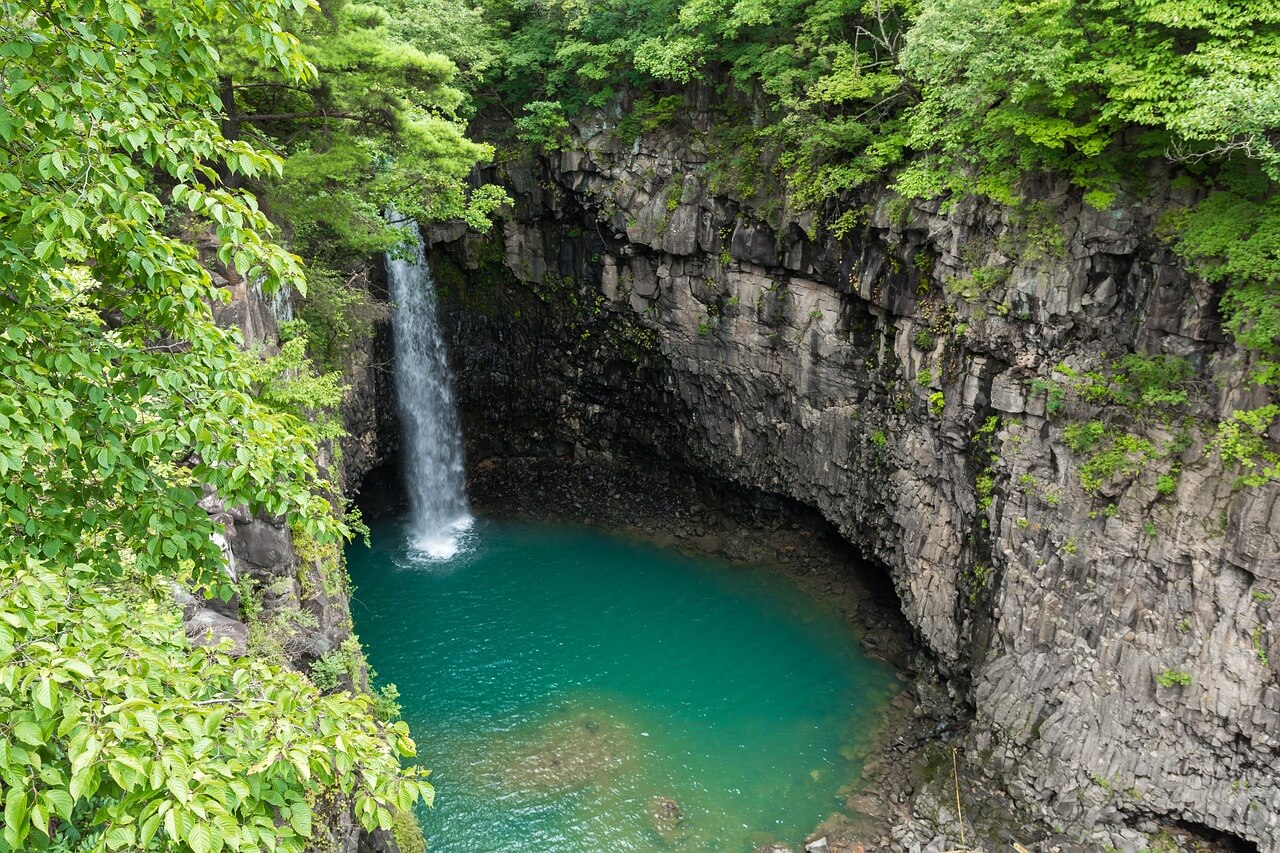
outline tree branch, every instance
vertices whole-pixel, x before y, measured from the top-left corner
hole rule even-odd
[[[304,88],[287,84],[272,82],[257,82],[253,83],[243,83],[234,85],[234,89],[266,88],[283,89],[298,92],[314,98],[314,90]]]
[[[382,127],[386,129],[391,129],[391,125],[385,121],[381,121],[361,115],[342,112],[330,112],[323,110],[304,112],[259,114],[248,114],[237,116],[238,120],[242,122],[259,122],[288,121],[311,118],[338,119],[351,121],[362,124],[368,124]]]

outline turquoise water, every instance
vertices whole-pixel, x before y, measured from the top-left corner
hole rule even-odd
[[[587,530],[481,519],[471,531],[463,552],[446,562],[424,562],[410,556],[404,524],[374,525],[372,548],[350,547],[354,618],[381,681],[393,681],[437,790],[436,807],[420,815],[432,850],[449,852],[746,851],[771,840],[799,840],[843,803],[876,709],[891,697],[896,678],[886,665],[865,658],[839,612],[809,599],[776,572],[693,559]]]

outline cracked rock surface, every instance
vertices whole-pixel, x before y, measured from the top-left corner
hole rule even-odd
[[[1162,175],[1151,175],[1151,194],[1096,212],[1063,185],[1044,183],[1031,189],[1039,216],[1031,226],[1004,209],[965,201],[947,210],[881,193],[865,199],[858,225],[842,239],[811,237],[812,221],[759,209],[711,191],[705,153],[688,135],[658,132],[624,145],[603,118],[577,129],[577,145],[548,159],[509,164],[502,177],[517,202],[496,244],[454,233],[432,253],[445,305],[473,460],[489,454],[644,460],[699,470],[812,506],[869,556],[889,567],[905,616],[973,708],[962,760],[1056,838],[1139,850],[1143,833],[1174,822],[1229,834],[1268,851],[1280,847],[1280,492],[1274,485],[1244,488],[1207,446],[1208,427],[1232,409],[1262,403],[1246,360],[1221,333],[1214,288],[1195,278],[1155,235],[1161,213],[1188,201]],[[1191,400],[1175,419],[1147,418],[1070,398],[1052,412],[1046,389],[1058,365],[1099,371],[1129,352],[1178,354],[1192,362]],[[1084,459],[1063,440],[1064,427],[1093,419],[1121,425],[1164,450],[1086,491],[1078,476]],[[917,817],[951,833],[951,819],[920,797]],[[1167,673],[1185,673],[1190,683],[1159,686]],[[1173,490],[1156,491],[1158,477],[1175,474]]]

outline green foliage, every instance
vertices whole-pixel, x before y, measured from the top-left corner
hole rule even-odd
[[[296,42],[277,23],[286,6],[272,0],[159,6],[143,18],[135,6],[110,0],[77,0],[50,8],[6,2],[0,20],[0,49],[6,83],[0,97],[0,306],[0,560],[18,560],[33,552],[58,565],[86,564],[103,573],[120,573],[127,561],[146,571],[192,578],[224,594],[221,553],[210,537],[216,528],[196,502],[207,483],[228,503],[296,517],[320,539],[342,536],[342,523],[331,515],[314,462],[317,434],[308,425],[255,399],[237,334],[214,326],[210,306],[227,298],[200,265],[195,248],[169,233],[175,222],[216,239],[218,260],[268,289],[303,284],[297,259],[268,242],[269,224],[253,198],[229,185],[233,178],[259,179],[278,172],[281,163],[244,142],[223,140],[216,115],[218,63],[211,34],[236,32],[246,55],[292,84],[307,85],[315,76]]]
[[[567,143],[570,126],[561,105],[554,101],[533,101],[524,105],[525,114],[517,118],[513,123],[517,138],[527,144],[551,151],[564,147]]]
[[[320,696],[305,679],[262,660],[230,661],[221,653],[191,651],[169,593],[174,580],[230,595],[215,524],[196,502],[210,489],[226,504],[284,517],[314,541],[334,547],[350,530],[324,497],[332,491],[315,467],[319,443],[336,435],[336,424],[310,420],[341,396],[336,378],[312,370],[301,336],[270,358],[242,351],[240,335],[214,325],[212,306],[230,298],[208,275],[194,244],[201,243],[232,284],[306,292],[298,259],[270,242],[271,224],[246,186],[262,188],[281,176],[282,160],[257,149],[285,120],[246,115],[237,94],[225,101],[227,78],[250,67],[267,92],[316,93],[331,64],[282,29],[282,20],[313,16],[303,4],[265,0],[135,5],[115,0],[73,0],[52,6],[0,0],[0,279],[0,587],[0,796],[5,803],[2,850],[301,850],[316,840],[314,819],[330,820],[349,802],[364,827],[391,826],[390,807],[409,808],[431,792],[417,769],[400,767],[414,749],[405,728],[378,723],[366,697]],[[373,99],[408,81],[384,65],[360,68]],[[292,129],[284,153],[316,152],[320,121]],[[287,662],[295,624],[278,632],[280,662]],[[359,31],[371,15],[352,6],[345,21]],[[245,610],[263,610],[258,591],[246,588]],[[431,64],[412,59],[399,67],[427,75]]]
[[[386,304],[374,300],[367,289],[357,282],[360,277],[344,275],[320,266],[309,271],[307,296],[302,300],[297,313],[306,330],[308,350],[322,369],[330,371],[341,369],[349,356],[357,346],[368,341],[373,335],[377,324],[390,318],[390,310]]]
[[[975,482],[975,489],[977,497],[977,502],[979,513],[985,513],[990,507],[994,498],[994,489],[995,483],[994,478],[989,472],[986,471],[978,476]]]
[[[624,87],[646,90],[704,79],[716,85],[725,74],[738,95],[724,100],[728,121],[710,136],[722,149],[712,153],[713,182],[752,198],[763,184],[756,176],[777,161],[803,205],[814,205],[844,189],[874,180],[901,157],[905,139],[898,126],[898,109],[908,101],[894,64],[909,4],[786,0],[765,3],[755,0],[558,0],[536,4],[511,0],[486,0],[483,4],[509,47],[496,86],[507,100],[522,105],[558,103],[567,117],[611,102]],[[683,99],[670,93],[639,101],[618,129],[628,139],[671,121]],[[739,112],[756,91],[762,91],[769,101],[770,121],[756,126]]]
[[[343,649],[339,648],[328,653],[312,664],[309,674],[312,682],[321,692],[331,692],[345,684],[351,669],[352,663],[349,657]]]
[[[1089,453],[1102,441],[1106,438],[1108,432],[1106,425],[1099,421],[1090,421],[1092,422],[1071,424],[1063,430],[1063,440],[1074,453]]]
[[[911,112],[911,141],[918,149],[936,152],[919,167],[940,187],[1011,199],[1019,175],[1030,168],[1064,173],[1089,190],[1107,191],[1119,183],[1128,161],[1172,151],[1190,157],[1237,151],[1273,168],[1278,152],[1261,127],[1274,127],[1278,118],[1275,81],[1280,70],[1280,20],[1268,0],[1190,4],[1118,4],[1108,0],[1022,5],[1004,0],[925,0],[907,35],[901,61],[905,74],[919,85],[923,99]]]
[[[395,684],[389,683],[379,687],[373,694],[373,709],[376,716],[386,722],[393,722],[400,719],[402,709],[399,700],[399,691]]]
[[[341,373],[317,374],[307,352],[307,336],[300,334],[283,344],[277,354],[264,358],[261,353],[247,355],[243,369],[256,398],[272,410],[291,415],[308,424],[312,435],[319,439],[337,439],[345,433],[336,412],[342,402],[345,388],[341,383]]]
[[[1117,477],[1132,477],[1140,473],[1147,463],[1158,455],[1153,445],[1148,440],[1116,428],[1107,426],[1098,420],[1068,425],[1063,432],[1063,441],[1074,453],[1087,456],[1078,469],[1080,482],[1085,491],[1096,492]]]
[[[1177,686],[1189,686],[1192,682],[1191,676],[1184,671],[1170,669],[1162,672],[1155,676],[1155,681],[1160,687],[1169,688]]]
[[[373,718],[367,697],[339,694],[323,696],[302,676],[251,659],[231,660],[221,652],[190,649],[166,583],[133,572],[121,581],[105,581],[89,566],[79,564],[55,570],[33,560],[2,563],[0,581],[8,592],[0,602],[0,708],[7,735],[0,742],[0,786],[5,805],[2,850],[170,850],[203,853],[224,849],[301,851],[317,839],[317,823],[342,801],[353,801],[358,821],[368,829],[392,826],[392,807],[406,810],[433,793],[419,769],[400,765],[414,750],[404,724],[386,725]]]
[[[929,413],[934,417],[939,419],[942,415],[945,407],[945,396],[940,390],[929,395],[928,402]]]
[[[877,430],[871,434],[871,442],[877,447],[883,449],[887,447],[888,441],[886,434],[882,430]]]
[[[427,845],[414,813],[410,811],[396,808],[392,813],[391,835],[400,853],[426,853]]]
[[[482,10],[476,5],[455,0],[374,0],[372,4],[387,12],[386,26],[396,39],[425,52],[443,54],[459,67],[458,81],[463,88],[472,88],[479,84],[499,62],[503,48],[489,23],[485,21]]]
[[[283,175],[257,186],[273,215],[286,223],[292,243],[309,259],[335,268],[350,257],[392,249],[403,236],[383,218],[388,207],[420,220],[463,219],[476,228],[488,227],[491,212],[506,200],[505,194],[491,185],[472,191],[466,182],[474,166],[492,156],[490,148],[467,139],[462,113],[468,97],[453,85],[458,66],[430,43],[427,53],[400,37],[428,38],[450,19],[468,19],[481,39],[480,20],[460,9],[429,22],[422,17],[444,5],[437,0],[388,0],[388,8],[399,13],[394,19],[381,6],[331,0],[322,7],[300,12],[288,20],[308,61],[320,72],[303,84],[286,78],[258,62],[245,61],[239,41],[224,45],[220,89],[226,116],[222,126],[229,137],[251,139],[285,154]],[[493,58],[473,55],[471,59],[485,66]]]
[[[1059,383],[1052,379],[1036,379],[1031,384],[1030,389],[1032,394],[1044,393],[1046,400],[1046,412],[1049,417],[1053,417],[1061,411],[1064,404],[1066,392]]]
[[[685,107],[684,97],[680,95],[669,95],[658,98],[642,98],[633,103],[630,109],[624,116],[618,127],[618,135],[623,139],[632,140],[672,124]]]
[[[1221,304],[1230,330],[1239,343],[1259,356],[1253,374],[1259,383],[1275,383],[1280,377],[1280,292],[1275,285],[1280,278],[1280,201],[1274,182],[1257,173],[1236,166],[1213,180],[1213,191],[1183,215],[1172,229],[1176,251],[1192,262],[1209,281],[1228,284]]]
[[[1170,411],[1188,402],[1189,396],[1186,385],[1194,372],[1193,366],[1182,357],[1163,355],[1127,354],[1100,371],[1079,374],[1061,365],[1057,370],[1072,379],[1072,388],[1082,399],[1093,403],[1122,405],[1139,415]]]
[[[1254,410],[1234,412],[1229,418],[1220,423],[1210,443],[1210,449],[1218,453],[1224,464],[1241,472],[1240,479],[1244,485],[1255,486],[1260,485],[1280,476],[1280,456],[1270,447],[1265,438],[1267,431],[1280,415],[1280,405],[1267,405]]]

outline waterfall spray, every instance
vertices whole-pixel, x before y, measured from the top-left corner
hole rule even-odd
[[[416,222],[408,218],[397,223],[406,233],[406,243],[399,253],[387,255],[386,261],[391,297],[394,302],[393,327],[395,354],[395,384],[402,436],[404,474],[412,512],[411,535],[415,549],[428,559],[441,560],[454,556],[460,546],[460,536],[473,523],[466,498],[462,439],[447,354],[437,315],[434,281],[425,256],[421,234]]]

